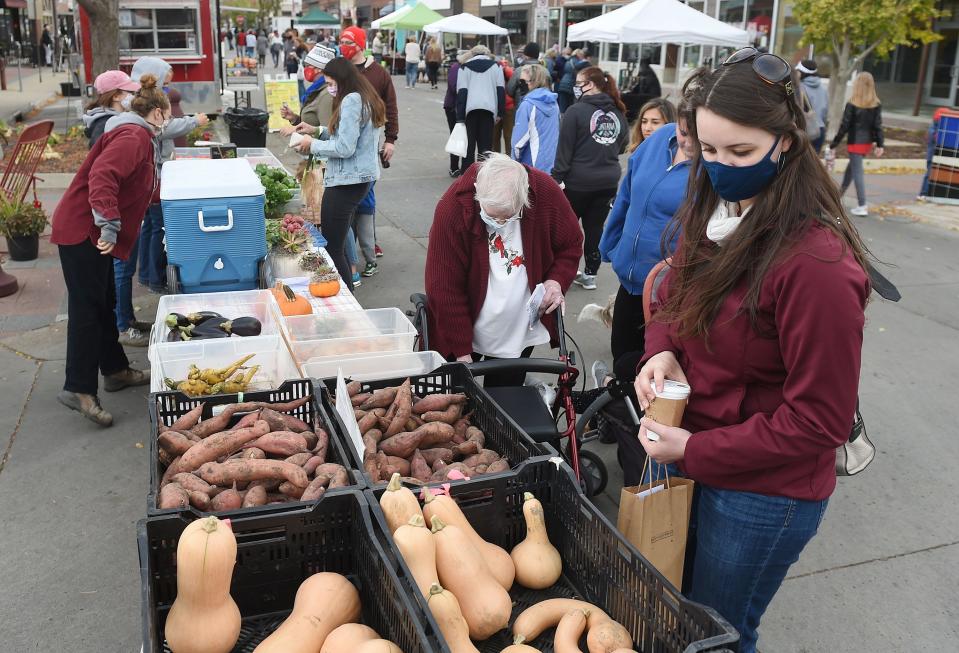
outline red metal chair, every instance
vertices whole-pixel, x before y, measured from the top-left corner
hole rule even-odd
[[[0,190],[8,201],[15,202],[22,202],[31,188],[36,199],[36,184],[37,178],[35,173],[47,144],[47,140],[54,128],[54,122],[50,120],[45,120],[27,126],[21,133],[14,147],[0,182]]]

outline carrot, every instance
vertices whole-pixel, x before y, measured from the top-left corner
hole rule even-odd
[[[213,498],[210,504],[210,509],[214,512],[218,512],[228,510],[235,510],[241,508],[243,501],[240,494],[237,490],[235,483],[232,488],[218,494]]]
[[[314,501],[320,499],[326,491],[326,486],[331,482],[331,477],[324,474],[317,474],[313,481],[306,487],[299,500],[308,501]]]
[[[251,485],[247,491],[242,503],[242,508],[256,507],[257,506],[265,505],[267,496],[267,492],[264,486],[258,485]]]
[[[221,464],[209,462],[201,466],[198,473],[202,479],[212,484],[225,486],[238,481],[249,481],[273,479],[284,479],[299,487],[306,487],[309,483],[303,468],[283,461],[271,460],[231,460]]]
[[[177,455],[182,455],[195,443],[178,431],[170,429],[162,433],[158,437],[158,445],[170,454]]]
[[[169,430],[179,431],[192,429],[198,422],[202,415],[204,404],[201,403],[177,419],[169,426]]]
[[[214,461],[221,456],[229,455],[240,449],[243,445],[264,435],[269,432],[269,426],[267,422],[260,420],[254,426],[234,431],[224,431],[210,436],[201,442],[194,445],[180,458],[174,473],[193,471],[205,463]]]
[[[190,497],[187,491],[178,483],[169,483],[161,489],[158,500],[158,508],[162,510],[178,508],[180,509],[187,508],[190,502]]]
[[[286,458],[285,457],[285,461],[302,467],[313,457],[313,454],[309,452],[302,452],[300,453],[294,454]]]
[[[304,470],[309,477],[314,474],[317,467],[325,462],[321,456],[313,455],[307,462],[302,465]]]
[[[465,404],[468,398],[463,394],[434,394],[425,396],[413,405],[413,412],[420,415],[426,412],[433,411],[443,411],[449,408],[450,404]]]
[[[175,475],[172,479],[173,482],[178,484],[189,492],[200,492],[209,495],[212,488],[210,485],[192,473],[181,473]]]
[[[412,393],[410,380],[408,378],[397,390],[394,405],[396,407],[395,412],[389,427],[385,433],[385,437],[391,437],[402,432],[412,412]]]
[[[290,456],[307,450],[307,446],[305,438],[298,433],[290,431],[275,431],[266,434],[249,443],[245,444],[244,448],[256,447],[270,454],[282,456]]]
[[[401,386],[392,387],[375,390],[370,397],[359,406],[363,410],[369,410],[377,408],[384,408],[393,403]]]
[[[452,404],[449,408],[444,411],[429,411],[422,414],[422,420],[425,422],[433,422],[437,421],[449,424],[455,424],[460,418],[462,411],[462,404]]]
[[[331,480],[329,486],[330,489],[349,485],[349,477],[346,469],[344,466],[332,463],[328,463],[319,466],[315,472],[317,476],[323,475],[330,476]]]
[[[451,463],[453,460],[453,453],[451,449],[445,448],[432,448],[428,449],[420,449],[419,451],[427,464],[427,465],[432,466],[437,460],[441,460],[447,464]]]
[[[427,482],[431,475],[431,470],[428,463],[419,449],[416,449],[413,453],[410,463],[410,472],[413,477],[420,481]]]
[[[294,416],[283,414],[277,411],[265,407],[261,412],[261,418],[270,424],[271,431],[292,431],[297,433],[310,430],[310,426],[302,420]]]

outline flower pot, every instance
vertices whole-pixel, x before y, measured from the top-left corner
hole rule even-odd
[[[16,261],[29,261],[38,259],[39,235],[37,234],[22,236],[7,236],[6,239],[8,252],[11,260]]]

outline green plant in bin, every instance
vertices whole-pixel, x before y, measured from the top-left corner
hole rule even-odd
[[[254,169],[264,188],[265,214],[267,218],[276,218],[280,217],[283,207],[286,203],[293,199],[294,191],[298,186],[296,180],[282,169],[273,167],[263,164],[257,164]]]
[[[48,219],[39,201],[29,202],[25,201],[13,202],[0,193],[0,233],[7,237],[21,237],[41,234],[44,230],[48,223]]]

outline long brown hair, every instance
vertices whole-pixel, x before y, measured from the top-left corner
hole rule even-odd
[[[378,128],[384,125],[386,120],[385,104],[369,81],[359,73],[356,65],[342,57],[336,57],[327,64],[324,71],[325,76],[334,80],[337,86],[337,94],[333,101],[333,108],[330,120],[329,129],[330,133],[335,134],[338,127],[340,107],[343,98],[350,93],[359,93],[362,104],[362,121],[371,120],[374,127]]]
[[[89,111],[98,107],[107,109],[111,108],[114,99],[118,94],[127,92],[120,89],[115,89],[102,93],[94,98],[85,106],[84,110]]]
[[[170,104],[167,96],[158,85],[158,81],[157,77],[151,74],[144,74],[139,81],[141,87],[134,95],[130,109],[142,117],[146,117],[150,112],[158,108],[164,111],[170,110]]]
[[[769,84],[760,79],[749,64],[738,64],[711,70],[703,68],[695,72],[684,86],[690,136],[697,145],[697,152],[691,162],[686,199],[663,234],[662,251],[668,257],[669,243],[681,235],[681,244],[673,257],[670,297],[654,319],[678,324],[679,336],[708,338],[709,329],[729,293],[744,280],[748,286],[742,307],[755,329],[757,325],[759,295],[766,273],[800,240],[809,226],[817,223],[835,235],[865,270],[867,250],[853,223],[845,215],[839,191],[817,157],[806,134],[804,117],[793,94],[782,84]],[[719,247],[706,238],[706,225],[721,200],[704,169],[697,134],[696,113],[702,107],[738,124],[759,128],[780,137],[787,136],[793,140],[790,149],[782,155],[780,172],[770,185],[757,195],[746,220],[741,222],[734,235]]]
[[[616,83],[612,76],[597,66],[589,66],[575,73],[577,77],[582,76],[588,81],[592,83],[599,91],[610,96],[614,103],[621,112],[625,113],[626,109],[625,105],[622,100]]]
[[[633,153],[644,140],[642,133],[642,120],[647,111],[654,110],[658,111],[663,119],[664,124],[676,123],[676,109],[670,101],[664,98],[656,98],[645,103],[639,111],[630,135],[630,142],[626,150],[627,153]]]

